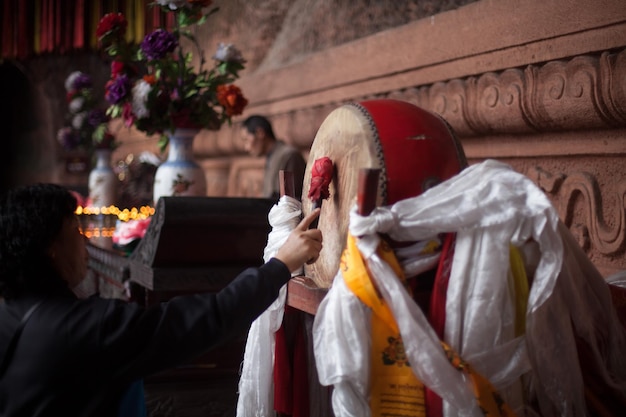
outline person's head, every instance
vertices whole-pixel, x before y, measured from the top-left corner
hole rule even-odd
[[[44,293],[64,287],[73,288],[80,283],[86,274],[88,254],[86,249],[85,238],[81,233],[75,213],[76,199],[68,190],[60,186],[51,184],[38,184],[18,188],[7,192],[0,199],[0,296],[9,299],[28,293]]]
[[[275,141],[275,137],[271,123],[267,118],[259,115],[254,115],[249,117],[243,122],[241,130],[241,135],[244,141],[244,148],[251,156],[261,156],[266,155],[273,145]]]

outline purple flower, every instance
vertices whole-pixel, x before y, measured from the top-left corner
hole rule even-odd
[[[101,109],[94,109],[89,112],[88,117],[88,122],[90,126],[95,127],[99,126],[100,125],[109,121],[109,117],[107,116],[105,111]]]
[[[91,88],[93,84],[93,82],[90,76],[86,74],[82,73],[81,72],[74,80],[72,86],[74,90],[80,90],[86,88]]]
[[[120,103],[131,91],[131,84],[129,79],[127,75],[123,74],[114,79],[109,81],[106,88],[105,97],[109,103],[114,105]]]
[[[64,127],[59,130],[57,134],[57,138],[59,142],[63,147],[63,148],[67,150],[71,150],[77,147],[80,143],[81,139],[79,134],[75,131],[69,127]]]
[[[85,88],[91,88],[93,83],[90,76],[80,71],[73,71],[67,78],[65,82],[66,91],[70,92],[79,90]]]
[[[155,60],[163,58],[168,53],[173,51],[178,46],[178,42],[175,36],[171,33],[163,29],[158,29],[145,37],[140,46],[143,53],[149,60]]]

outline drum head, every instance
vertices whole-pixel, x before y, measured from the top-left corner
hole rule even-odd
[[[312,168],[316,160],[327,156],[334,162],[334,176],[329,187],[330,197],[323,201],[318,227],[323,232],[324,246],[317,261],[311,265],[305,265],[304,273],[322,288],[329,288],[339,268],[340,260],[346,241],[349,223],[349,213],[356,202],[359,172],[364,168],[380,169],[376,202],[376,206],[392,204],[401,200],[419,195],[427,189],[459,173],[466,163],[462,148],[446,122],[438,116],[407,102],[396,100],[372,100],[359,103],[347,104],[331,112],[321,125],[312,145],[304,177],[302,201],[303,214],[309,214],[313,204],[308,198]]]
[[[313,264],[305,266],[305,275],[313,280],[319,287],[326,288],[330,286],[339,266],[340,258],[346,242],[349,220],[349,211],[356,202],[359,168],[384,168],[380,156],[382,151],[374,138],[375,130],[372,122],[357,106],[345,105],[330,113],[320,127],[311,148],[304,177],[302,201],[303,213],[311,213],[312,203],[307,196],[310,188],[311,172],[315,160],[327,156],[333,161],[334,169],[333,178],[329,187],[330,198],[323,200],[318,227],[322,232],[324,246],[317,261]],[[377,205],[382,203],[381,188],[385,181],[379,181],[379,193],[381,197]]]

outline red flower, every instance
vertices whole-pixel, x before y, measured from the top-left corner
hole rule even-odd
[[[128,102],[126,102],[123,106],[122,113],[122,117],[124,121],[125,126],[130,128],[132,126],[136,119],[136,117],[132,110],[132,104]]]
[[[124,72],[125,66],[124,62],[117,60],[113,60],[111,63],[111,78],[116,78],[116,77]]]
[[[308,196],[311,200],[315,201],[328,198],[330,194],[329,191],[329,185],[333,176],[333,164],[331,159],[327,157],[323,157],[315,160],[311,173],[311,182],[308,194]]]
[[[199,128],[198,124],[193,121],[191,115],[191,111],[186,108],[181,110],[176,113],[172,114],[172,120],[174,124],[177,128]]]
[[[114,136],[110,133],[106,132],[108,133],[105,133],[103,139],[95,144],[96,149],[112,149],[113,145],[115,141],[115,136]]]
[[[144,81],[150,85],[152,85],[156,84],[156,79],[155,75],[151,74],[148,74],[143,76],[143,81]]]
[[[104,41],[105,36],[107,38],[120,39],[124,37],[128,23],[123,14],[121,13],[108,13],[102,18],[98,24],[96,32],[97,37],[100,41]]]
[[[232,84],[228,85],[221,85],[217,86],[217,97],[219,102],[224,108],[228,117],[229,116],[240,115],[248,102],[242,94],[241,90],[236,86]]]

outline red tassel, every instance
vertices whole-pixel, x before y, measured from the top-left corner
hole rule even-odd
[[[82,49],[85,45],[85,4],[84,0],[75,0],[74,7],[74,29],[72,46],[76,49]]]
[[[446,297],[451,269],[452,260],[454,253],[455,234],[449,234],[445,236],[442,248],[440,260],[435,279],[431,296],[429,314],[429,321],[440,339],[443,340],[445,327],[445,313]],[[443,405],[441,397],[431,390],[425,387],[425,400],[428,417],[441,417],[443,414]]]

